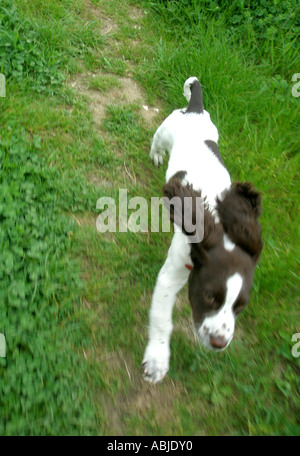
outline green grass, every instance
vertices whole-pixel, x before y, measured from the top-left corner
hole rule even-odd
[[[299,332],[299,302],[297,286],[299,239],[299,99],[291,96],[292,74],[299,72],[299,47],[296,40],[299,29],[296,2],[249,2],[189,1],[133,1],[79,0],[22,2],[5,0],[0,6],[0,72],[6,75],[6,98],[0,98],[0,332],[6,334],[7,358],[0,358],[0,435],[120,435],[299,435],[299,359],[292,356],[292,335]],[[166,165],[157,170],[148,159],[149,146],[156,127],[172,109],[185,105],[181,86],[190,75],[198,76],[204,88],[204,103],[219,129],[221,152],[233,179],[252,181],[263,193],[263,211],[262,218],[264,249],[256,274],[250,304],[238,321],[235,339],[227,351],[220,354],[208,353],[194,341],[191,330],[190,311],[184,288],[175,309],[170,372],[162,384],[151,386],[142,380],[140,366],[147,338],[148,311],[157,274],[164,260],[171,238],[168,233],[97,233],[96,228],[96,201],[102,196],[118,197],[118,188],[127,188],[129,196],[160,197]],[[109,94],[126,92],[123,76],[136,78],[144,89],[143,98],[123,102]],[[141,104],[160,107],[160,113],[151,121],[142,118]],[[106,105],[100,125],[94,121],[94,110],[101,101]]]
[[[97,90],[100,92],[104,92],[104,93],[112,89],[112,88],[116,88],[120,87],[120,84],[118,80],[115,76],[109,75],[99,75],[101,76],[97,76],[90,78],[89,87],[91,89]]]

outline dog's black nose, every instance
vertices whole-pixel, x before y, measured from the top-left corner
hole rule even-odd
[[[227,341],[222,337],[215,336],[217,337],[210,336],[210,343],[212,347],[218,349],[222,349],[226,347],[227,343]]]

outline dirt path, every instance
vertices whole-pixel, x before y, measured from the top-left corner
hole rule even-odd
[[[102,348],[95,347],[93,354],[84,352],[84,356],[96,363],[101,363],[111,378],[118,378],[126,372],[129,385],[124,392],[118,392],[114,398],[98,390],[96,393],[95,398],[103,413],[104,407],[107,423],[107,433],[111,435],[126,435],[126,421],[123,417],[141,417],[143,421],[150,418],[155,425],[172,422],[172,426],[180,427],[179,417],[172,415],[174,400],[185,394],[180,384],[169,380],[160,385],[151,385],[143,380],[142,371],[136,368],[129,357],[120,351],[103,354]],[[69,85],[80,96],[84,96],[87,100],[96,130],[109,141],[108,133],[102,128],[109,105],[116,105],[121,107],[132,103],[139,107],[139,113],[143,118],[148,128],[153,130],[160,121],[160,106],[148,106],[146,93],[133,77],[134,63],[127,61],[126,75],[119,76],[108,72],[102,71],[98,73],[84,71],[71,78]],[[120,26],[113,17],[109,17],[97,7],[88,2],[89,11],[101,26],[102,33],[105,38],[107,48],[117,53],[119,42],[116,36]],[[142,27],[143,12],[136,8],[132,8],[129,19],[132,27]],[[74,217],[78,225],[79,230],[88,225],[91,227],[95,222],[92,214]],[[99,174],[96,170],[89,174],[90,182],[96,186],[103,185],[108,187],[112,184],[108,180],[99,182]],[[87,272],[83,275],[88,279],[90,273],[88,261],[84,266]],[[137,47],[139,43],[133,39],[132,46]],[[88,307],[90,305],[86,299],[84,304]],[[136,432],[142,432],[137,425]],[[98,83],[101,87],[99,91]],[[97,331],[97,327],[92,330]]]

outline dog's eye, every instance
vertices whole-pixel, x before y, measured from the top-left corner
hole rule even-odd
[[[212,305],[214,304],[216,300],[214,295],[210,292],[204,292],[204,297],[207,303]]]

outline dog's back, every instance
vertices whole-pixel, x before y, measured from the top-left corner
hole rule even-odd
[[[187,108],[175,110],[164,122],[160,128],[162,129],[158,134],[162,143],[166,136],[168,140],[164,145],[170,154],[167,172],[166,173],[166,182],[179,171],[186,171],[185,182],[192,184],[195,190],[201,190],[203,196],[207,198],[207,202],[213,210],[217,196],[231,185],[230,177],[219,152],[218,143],[219,135],[216,127],[211,120],[210,115],[204,108],[201,84],[196,77],[189,77],[184,84],[184,94],[188,102]]]

